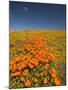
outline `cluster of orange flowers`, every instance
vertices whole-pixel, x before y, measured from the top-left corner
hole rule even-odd
[[[38,38],[40,39],[35,39],[27,41],[24,42],[23,47],[19,49],[16,53],[18,56],[13,58],[14,59],[10,61],[10,88],[15,88],[30,87],[37,87],[42,86],[40,87],[44,86],[61,85],[61,82],[57,75],[57,73],[54,67],[54,62],[55,58],[53,54],[49,52],[49,48],[45,45],[45,42],[43,38]]]

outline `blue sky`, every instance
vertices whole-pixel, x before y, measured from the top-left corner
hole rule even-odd
[[[63,5],[57,4],[50,4],[42,3],[44,4],[38,3],[23,2],[11,1],[9,3],[9,25],[10,31],[21,30],[31,29],[35,30],[39,29],[38,30],[40,29],[41,30],[45,29],[43,30],[64,30],[66,26],[65,23],[66,25],[65,21],[66,22],[65,20],[66,16],[66,6],[62,4]]]

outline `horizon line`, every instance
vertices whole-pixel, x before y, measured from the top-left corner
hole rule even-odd
[[[52,30],[53,32],[53,30],[58,31],[58,30],[62,31],[66,31],[66,29],[26,29],[14,30],[10,30],[9,28],[9,32],[13,32],[24,31],[35,30],[40,30],[38,31],[42,30],[40,31],[46,30],[44,31],[48,30]]]

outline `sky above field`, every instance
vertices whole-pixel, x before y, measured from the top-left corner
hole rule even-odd
[[[65,5],[52,4],[48,4],[34,3],[22,2],[10,1],[9,4],[9,27],[10,31],[21,30],[28,29],[32,29],[36,30],[36,29],[40,30],[38,29],[43,30],[64,30],[66,25],[65,24],[66,20],[65,22],[66,12],[65,13],[66,9]]]

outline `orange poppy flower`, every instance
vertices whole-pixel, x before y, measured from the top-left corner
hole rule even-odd
[[[27,63],[28,62],[24,62],[17,68],[20,70],[26,67]]]
[[[15,63],[20,61],[21,60],[20,57],[16,57],[15,59]]]
[[[30,63],[28,63],[28,67],[29,65],[30,69],[33,69],[34,67],[35,66]]]
[[[51,73],[52,78],[56,79],[54,78],[56,78],[56,73]]]
[[[18,70],[21,70],[22,68],[22,66],[20,66],[19,65]]]
[[[44,76],[44,72],[41,72],[40,75],[43,76]]]
[[[22,72],[19,72],[15,73],[19,76],[21,73]]]
[[[54,61],[55,59],[54,55],[51,53],[49,53],[48,58],[49,60]]]
[[[12,68],[11,71],[14,72],[15,72],[15,69]]]
[[[31,82],[28,80],[25,81],[25,86],[28,87],[32,86],[31,85]]]
[[[11,76],[18,76],[22,73],[20,72],[16,72],[11,74],[13,75]]]
[[[40,64],[39,63],[38,59],[36,59],[34,58],[31,62],[32,64],[36,65]]]
[[[44,68],[47,70],[48,70],[49,66],[49,64],[46,64]]]
[[[44,78],[44,84],[47,84],[48,83],[48,79],[46,78]]]
[[[56,76],[56,71],[53,67],[50,71],[50,73],[53,79],[54,78],[55,80]]]
[[[56,73],[56,70],[53,68],[51,68],[50,73]]]
[[[27,70],[26,70],[22,73],[24,77],[25,76],[28,75],[29,71]]]
[[[23,50],[23,48],[20,48],[18,51],[18,52]]]
[[[17,67],[15,63],[14,62],[13,66],[14,71]]]
[[[41,60],[43,56],[41,55],[43,54],[36,54],[35,57],[36,58]]]
[[[21,81],[24,81],[26,79],[23,77],[21,77]]]
[[[54,84],[58,86],[61,85],[61,81],[57,79],[56,78],[54,82],[56,83]]]

